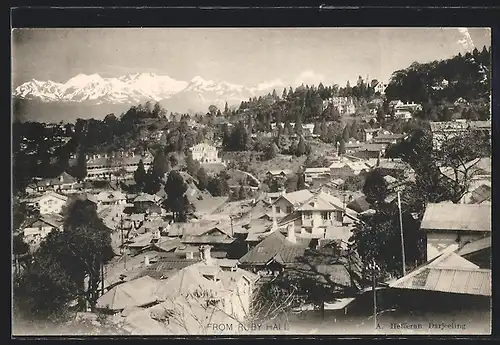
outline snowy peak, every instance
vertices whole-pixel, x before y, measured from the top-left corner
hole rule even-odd
[[[46,103],[60,102],[67,103],[113,104],[117,105],[135,104],[147,101],[160,101],[171,111],[183,111],[183,109],[196,109],[196,111],[206,111],[207,107],[212,104],[224,106],[225,102],[235,105],[245,100],[272,92],[273,88],[283,87],[284,83],[280,80],[275,80],[263,82],[253,87],[249,87],[225,81],[215,80],[207,80],[197,75],[189,81],[179,81],[165,75],[159,75],[155,73],[133,73],[113,78],[106,78],[96,74],[80,74],[71,78],[64,83],[60,83],[52,81],[41,81],[33,79],[15,88],[13,96],[17,98],[29,100],[36,100]]]

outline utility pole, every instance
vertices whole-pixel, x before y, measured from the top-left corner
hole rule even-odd
[[[406,261],[405,254],[404,241],[403,226],[402,215],[401,204],[400,193],[399,191],[397,192],[398,202],[399,215],[400,227],[401,238],[402,254],[403,274],[404,277],[406,274]]]
[[[373,309],[374,327],[375,331],[378,327],[377,314],[377,304],[376,287],[377,283],[376,282],[376,275],[377,273],[380,269],[378,265],[376,263],[374,259],[372,262],[368,264],[368,271],[371,272],[372,280],[373,301]]]

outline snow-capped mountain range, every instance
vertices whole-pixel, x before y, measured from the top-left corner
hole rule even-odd
[[[61,84],[50,80],[46,81],[31,80],[15,88],[13,95],[17,99],[32,100],[44,103],[90,103],[95,105],[104,104],[136,104],[147,101],[155,101],[160,102],[170,111],[177,112],[206,110],[209,104],[224,105],[226,101],[230,104],[236,104],[251,97],[269,93],[273,88],[284,87],[283,83],[278,80],[260,84],[255,87],[250,88],[222,81],[205,80],[199,76],[194,77],[190,82],[176,80],[168,76],[163,76],[152,73],[136,73],[114,78],[104,78],[97,74],[88,75],[84,74],[78,75]]]

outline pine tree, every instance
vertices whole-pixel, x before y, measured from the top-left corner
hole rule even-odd
[[[196,175],[196,177],[198,180],[198,188],[201,190],[206,190],[208,186],[209,181],[208,180],[208,176],[205,171],[203,167],[200,167]]]
[[[275,158],[279,150],[277,146],[273,141],[269,146],[267,146],[265,154],[265,158],[268,160]]]
[[[303,136],[301,136],[298,143],[296,152],[296,156],[299,157],[305,154],[306,152],[306,144]]]
[[[182,221],[182,212],[184,208],[184,195],[188,188],[184,180],[178,171],[172,171],[169,175],[165,185],[165,191],[167,194],[167,198],[165,203],[169,210],[173,212],[175,222],[176,221]]]
[[[345,143],[342,137],[339,142],[338,154],[341,155],[345,154],[346,152]]]
[[[151,173],[152,175],[161,179],[165,176],[166,173],[170,171],[171,168],[169,162],[166,158],[164,153],[163,150],[158,150],[155,156],[152,164]]]
[[[241,185],[238,192],[238,200],[245,200],[247,198],[247,194],[245,189],[243,185]]]
[[[298,173],[297,176],[297,190],[301,190],[306,189],[305,182],[305,178],[303,173]]]
[[[272,97],[273,99],[277,99],[278,97],[275,89],[273,89],[272,93]]]
[[[349,129],[350,137],[353,138],[358,139],[358,130],[359,130],[357,121],[355,119],[352,123],[350,128]]]
[[[135,172],[134,173],[134,180],[141,190],[144,185],[146,176],[146,172],[144,166],[143,160],[141,159],[139,160],[138,166]]]
[[[81,148],[78,153],[77,158],[76,164],[73,168],[72,170],[72,174],[78,181],[82,182],[85,178],[87,175],[87,164],[86,155],[83,149]]]
[[[285,100],[287,99],[287,91],[285,87],[283,90],[282,97],[282,99]]]
[[[345,125],[342,135],[342,139],[343,137],[344,142],[348,142],[350,138],[350,129],[348,124],[346,124],[346,127]]]

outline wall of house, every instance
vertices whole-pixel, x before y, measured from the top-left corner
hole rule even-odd
[[[342,211],[329,211],[327,215],[328,219],[323,219],[323,211],[311,211],[310,216],[307,216],[307,212],[303,212],[300,219],[301,221],[301,227],[307,228],[311,228],[313,225],[313,221],[315,227],[323,227],[328,225],[332,225],[341,226],[342,224]]]
[[[280,216],[281,216],[285,215],[289,213],[288,211],[289,211],[288,207],[292,207],[292,211],[293,210],[293,206],[289,201],[284,198],[280,198],[275,202],[276,214]]]
[[[352,176],[356,173],[347,165],[341,168],[332,168],[330,169],[330,173],[331,177],[335,179],[338,178],[344,179],[348,177],[348,176]]]
[[[450,246],[456,247],[457,249],[462,247],[468,242],[477,240],[492,234],[488,233],[482,232],[446,231],[440,232],[427,232],[426,236],[427,238],[427,260],[430,260],[435,257],[439,255],[439,253]],[[460,239],[457,243],[457,239],[460,234]]]
[[[41,198],[38,203],[40,212],[40,214],[44,214],[59,213],[61,212],[62,208],[66,203],[66,201],[60,199],[52,196],[47,196]]]
[[[47,225],[47,226],[28,228],[24,228],[24,237],[25,241],[29,244],[33,244],[38,243],[46,237],[54,228],[55,227],[51,226]]]

